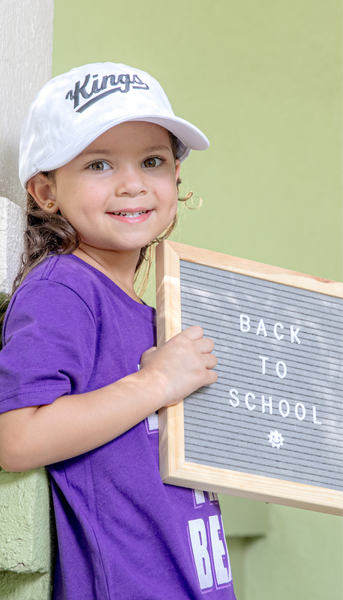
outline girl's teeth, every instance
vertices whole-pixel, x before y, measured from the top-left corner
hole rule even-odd
[[[114,212],[115,215],[127,217],[132,218],[136,217],[142,214],[144,214],[148,211],[142,211],[140,212],[129,213],[119,212]]]

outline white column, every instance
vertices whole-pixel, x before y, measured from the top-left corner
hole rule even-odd
[[[25,194],[21,187],[18,176],[18,159],[20,132],[24,117],[32,100],[37,92],[51,76],[53,31],[53,0],[0,0],[0,117],[0,288],[0,292],[9,292],[18,266],[22,249],[21,240],[23,225],[23,210],[25,199]]]
[[[0,198],[0,292],[11,293],[12,284],[15,277],[19,270],[21,255],[23,251],[23,231],[25,220],[25,213],[24,209],[6,198]]]

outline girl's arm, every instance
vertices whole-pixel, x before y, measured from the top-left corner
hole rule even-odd
[[[212,370],[218,361],[212,353],[214,346],[212,340],[204,338],[201,327],[194,326],[187,329],[176,336],[159,349],[150,349],[142,355],[141,370],[101,389],[81,394],[62,396],[51,404],[14,410],[0,415],[0,465],[7,471],[25,471],[77,456],[100,446],[114,439],[137,424],[153,412],[164,406],[169,406],[178,402],[200,387],[214,383],[217,379],[217,374]]]

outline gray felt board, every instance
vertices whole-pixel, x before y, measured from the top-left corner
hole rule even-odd
[[[215,341],[215,353],[218,358],[218,381],[212,386],[202,388],[187,398],[184,404],[185,432],[185,460],[190,462],[338,490],[343,490],[343,409],[342,394],[343,384],[342,365],[343,361],[342,334],[343,299],[319,293],[180,260],[182,329],[197,324],[202,326],[206,335]]]

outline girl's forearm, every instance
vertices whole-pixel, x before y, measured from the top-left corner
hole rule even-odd
[[[186,397],[198,388],[215,382],[218,376],[213,370],[218,360],[212,353],[214,346],[212,341],[203,337],[203,330],[199,327],[193,326],[178,334],[157,350],[152,348],[143,353],[141,358],[142,370],[98,390],[77,395],[63,396],[48,405],[29,407],[11,411],[0,416],[0,465],[7,470],[16,471],[28,470],[77,456],[107,443],[131,428],[153,412],[164,406],[169,406]]]
[[[62,396],[50,404],[37,407],[29,407],[11,411],[0,416],[0,465],[5,469],[11,471],[25,471],[77,456],[100,446],[121,435],[163,405],[163,386],[144,369],[103,388],[94,391],[76,395]]]

